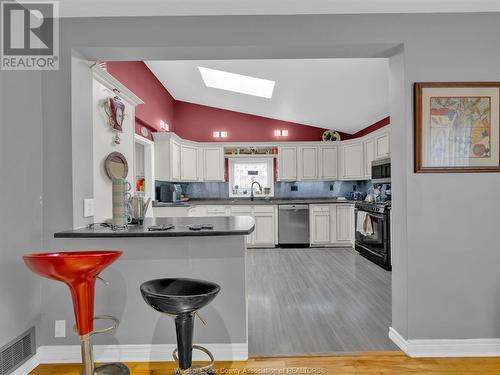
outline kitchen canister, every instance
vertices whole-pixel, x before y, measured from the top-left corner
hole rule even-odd
[[[129,208],[131,184],[123,178],[116,178],[112,180],[112,223],[113,227],[118,228],[124,228],[131,222],[130,207]]]

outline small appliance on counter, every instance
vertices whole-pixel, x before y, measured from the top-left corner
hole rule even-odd
[[[166,183],[160,183],[156,190],[156,197],[157,201],[167,203],[176,203],[181,201],[182,195],[182,190],[180,184]]]
[[[149,197],[147,200],[141,195],[135,195],[131,197],[129,202],[132,219],[132,224],[142,225],[151,199]]]

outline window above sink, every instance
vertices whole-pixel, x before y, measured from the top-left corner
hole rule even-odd
[[[274,160],[271,156],[270,158],[259,158],[229,159],[229,197],[250,197],[251,193],[251,184],[256,181],[262,186],[262,191],[259,191],[258,185],[254,184],[254,194],[256,198],[261,197],[270,197],[274,196]]]

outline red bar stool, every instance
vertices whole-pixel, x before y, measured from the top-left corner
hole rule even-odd
[[[71,293],[76,321],[76,330],[79,334],[81,345],[83,368],[83,375],[105,374],[110,375],[130,375],[129,369],[121,363],[109,363],[95,368],[90,337],[94,334],[108,332],[117,328],[119,320],[110,316],[94,316],[94,292],[96,279],[100,273],[122,255],[122,251],[82,251],[80,252],[58,252],[23,255],[24,262],[33,272],[43,277],[63,282],[69,287]],[[94,319],[109,319],[113,321],[113,325],[109,328],[93,331],[93,325]]]

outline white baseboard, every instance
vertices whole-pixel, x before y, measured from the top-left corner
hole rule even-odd
[[[172,353],[176,346],[175,344],[156,345],[93,345],[94,358],[96,362],[164,362],[173,361]],[[81,354],[79,345],[68,345],[64,346],[43,346],[38,349],[38,363],[77,363],[81,362]],[[238,344],[200,344],[211,351],[217,361],[243,361],[248,359],[248,343],[240,343]],[[204,353],[194,350],[193,357],[195,361],[208,359]]]
[[[427,357],[493,357],[500,356],[500,339],[439,339],[429,340],[425,339],[409,340],[404,339],[394,328],[389,327],[389,338],[403,351],[409,356],[418,358]]]
[[[28,374],[36,368],[40,363],[38,353],[37,353],[21,366],[11,373],[11,375],[24,375]]]

